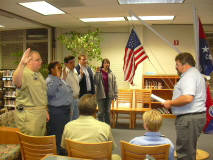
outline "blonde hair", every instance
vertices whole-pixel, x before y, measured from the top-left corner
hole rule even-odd
[[[152,132],[156,132],[159,131],[162,124],[163,119],[161,113],[158,111],[154,109],[153,109],[149,111],[146,111],[143,115],[143,120],[147,129]]]

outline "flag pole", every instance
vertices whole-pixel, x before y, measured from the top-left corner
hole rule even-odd
[[[164,41],[172,48],[178,53],[180,53],[180,50],[169,42],[167,39],[162,36],[155,30],[145,22],[139,17],[137,16],[130,10],[129,12],[130,16],[132,15],[133,16],[138,20],[149,29],[154,33],[161,39]]]
[[[194,6],[193,9],[194,23],[194,33],[195,37],[194,35],[195,45],[195,55],[196,63],[196,67],[199,71],[199,64],[200,66],[199,61],[199,26],[197,12],[197,10]]]

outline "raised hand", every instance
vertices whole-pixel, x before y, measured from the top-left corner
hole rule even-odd
[[[26,64],[30,61],[32,57],[30,55],[30,48],[28,48],[23,54],[23,55],[19,64],[17,68],[13,74],[13,82],[17,88],[21,88],[22,84],[23,71],[25,67]]]
[[[81,67],[80,70],[80,75],[83,76],[84,74],[84,73],[83,71]]]
[[[63,72],[62,76],[63,75],[62,79],[65,80],[66,80],[67,76],[66,68],[64,68],[62,72]]]
[[[96,70],[96,72],[100,72],[101,68],[99,67],[97,67]]]
[[[29,53],[30,55],[30,48],[28,48],[23,54],[23,55],[20,62],[21,64],[25,65],[30,61],[32,57],[30,57]]]

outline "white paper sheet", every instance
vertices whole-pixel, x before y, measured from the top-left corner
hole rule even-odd
[[[151,94],[151,98],[152,98],[157,101],[163,103],[165,102],[165,100],[161,98],[160,97],[153,94]]]

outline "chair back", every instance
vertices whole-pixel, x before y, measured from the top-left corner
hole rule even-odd
[[[21,147],[22,160],[39,160],[45,156],[47,154],[57,154],[56,143],[56,139],[55,135],[53,136],[31,136],[20,133],[18,135]]]
[[[120,89],[119,88],[118,95],[116,102],[116,108],[119,108],[119,106],[122,106],[122,108],[132,108],[133,96],[133,90],[128,89],[130,90]],[[115,105],[114,106],[115,108]]]
[[[117,122],[118,119],[121,118],[129,119],[129,127],[132,128],[132,112],[133,104],[132,106],[133,98],[133,90],[129,89],[128,90],[120,89],[118,91],[118,96],[115,102],[113,100],[112,105],[111,111],[112,113],[112,127],[114,128],[116,126]],[[119,117],[119,114],[126,114],[129,116],[127,117]]]
[[[169,152],[170,144],[159,145],[153,146],[142,146],[131,144],[127,142],[123,141],[120,141],[121,148],[122,160],[141,160],[145,159],[147,154],[152,156],[153,157],[157,160],[168,160],[169,154]]]
[[[21,131],[17,128],[4,127],[0,127],[0,144],[19,144],[18,133],[16,133]]]
[[[135,108],[144,108],[144,104],[147,104],[148,107],[146,108],[151,108],[151,90],[145,89],[136,89],[135,92]]]
[[[89,143],[79,142],[73,141],[69,139],[65,139],[66,143],[66,148],[68,152],[68,156],[72,157],[81,158],[91,159],[100,160],[111,160],[112,152],[112,141],[105,142],[99,143]]]

